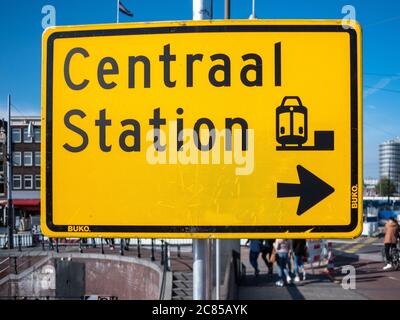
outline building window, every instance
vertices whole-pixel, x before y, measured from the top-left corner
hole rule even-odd
[[[33,176],[31,175],[24,175],[24,189],[32,189],[33,187]]]
[[[35,157],[35,166],[39,166],[41,165],[40,161],[41,163],[41,156],[40,152],[41,151],[37,152],[34,153]]]
[[[26,143],[32,143],[32,137],[28,137],[28,127],[24,128],[23,129],[23,142]]]
[[[12,128],[12,142],[15,143],[21,143],[21,129],[19,128]]]
[[[41,128],[39,127],[35,127],[34,130],[34,140],[36,143],[40,143],[41,141]]]
[[[0,152],[0,173],[3,173],[4,171],[4,160],[3,156],[4,156],[2,152]]]
[[[21,152],[13,152],[12,154],[13,166],[21,166],[22,164],[21,156]]]
[[[5,188],[4,175],[2,174],[0,174],[0,195],[4,195],[5,193]]]
[[[21,189],[22,187],[21,179],[21,175],[13,175],[13,189]]]
[[[41,185],[40,179],[40,175],[35,175],[35,189],[40,190],[40,183]]]
[[[24,152],[24,166],[31,166],[33,165],[32,160],[33,160],[32,157],[32,152]]]

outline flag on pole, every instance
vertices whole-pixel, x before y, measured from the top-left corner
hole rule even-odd
[[[122,3],[120,0],[118,1],[119,5],[119,11],[131,17],[133,17],[133,13],[126,8]]]

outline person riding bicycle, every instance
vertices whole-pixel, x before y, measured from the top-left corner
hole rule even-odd
[[[399,237],[399,225],[395,218],[391,217],[387,222],[384,229],[385,235],[384,239],[385,253],[387,264],[383,268],[383,270],[386,270],[392,268],[390,252],[392,248],[396,248],[397,240]]]

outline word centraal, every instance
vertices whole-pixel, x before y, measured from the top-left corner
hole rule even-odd
[[[243,166],[236,169],[236,175],[248,175],[252,173],[254,168],[254,131],[248,128],[247,121],[239,117],[225,118],[225,128],[221,130],[216,129],[211,119],[207,118],[199,118],[192,128],[184,128],[184,120],[181,116],[168,121],[162,117],[161,108],[156,108],[146,124],[142,125],[151,127],[146,133],[146,141],[151,142],[146,151],[146,158],[149,164],[235,164]],[[116,144],[123,152],[140,152],[142,148],[142,142],[141,123],[134,118],[121,120],[116,124],[112,119],[107,117],[107,109],[101,109],[97,118],[92,125],[98,127],[98,137],[99,149],[103,152],[111,152]],[[86,113],[79,109],[74,109],[67,112],[64,117],[64,125],[75,134],[80,136],[82,142],[78,145],[72,145],[67,141],[63,146],[64,150],[75,153],[82,152],[88,147],[90,139],[88,133],[81,127],[87,127]],[[107,128],[114,125],[121,126],[121,132],[115,142],[108,138]],[[176,112],[178,116],[185,114],[183,108],[178,108]]]
[[[146,55],[135,55],[127,56],[126,59],[117,61],[114,57],[107,56],[96,62],[97,68],[97,82],[100,87],[104,89],[112,89],[119,84],[115,81],[115,76],[119,75],[120,67],[128,69],[128,88],[133,88],[137,87],[136,78],[140,78],[144,88],[149,88],[152,86],[151,75],[151,68],[159,69],[163,69],[163,80],[165,87],[172,88],[177,85],[177,80],[172,78],[171,74],[175,64],[180,64],[179,68],[186,67],[186,76],[185,83],[186,87],[193,87],[195,83],[194,79],[196,75],[206,72],[201,66],[202,62],[209,60],[214,63],[208,70],[208,79],[210,84],[215,87],[231,87],[231,59],[227,54],[221,53],[216,53],[207,57],[201,53],[196,53],[186,54],[184,61],[177,61],[177,56],[171,52],[171,48],[170,44],[163,45],[163,52],[159,56],[158,61],[151,61]],[[64,75],[65,81],[69,88],[73,90],[81,90],[89,86],[94,79],[86,79],[86,77],[73,77],[70,69],[82,69],[87,68],[86,60],[91,59],[90,52],[82,47],[74,47],[67,54],[64,61]],[[261,56],[255,53],[244,53],[241,57],[243,63],[240,70],[240,80],[243,85],[248,87],[263,86],[263,61]],[[274,59],[273,63],[274,67],[275,86],[281,86],[281,42],[274,43]],[[142,77],[136,76],[137,70],[142,71]],[[163,68],[154,65],[159,62]]]

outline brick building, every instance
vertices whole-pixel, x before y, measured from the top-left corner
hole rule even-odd
[[[13,175],[11,180],[12,188],[12,197],[15,215],[16,227],[21,227],[19,222],[24,218],[39,217],[40,213],[40,173],[41,157],[40,148],[41,126],[41,120],[40,116],[15,116],[11,118],[11,131],[12,147],[11,145],[13,164]],[[7,160],[6,162],[7,150],[6,146],[3,142],[0,149],[2,151],[0,155],[0,201],[2,213],[2,224],[7,225],[6,209],[7,201]],[[30,122],[33,126],[33,137],[29,137],[28,128]],[[30,227],[25,224],[25,229]],[[6,128],[6,121],[3,122]]]

